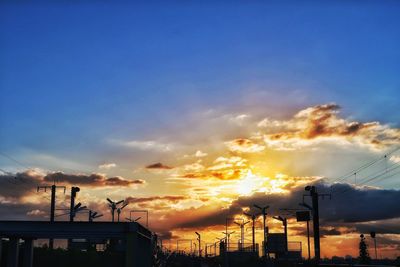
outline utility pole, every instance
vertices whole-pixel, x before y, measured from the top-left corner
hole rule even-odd
[[[201,252],[201,235],[197,232],[195,232],[198,237],[197,239],[198,241],[198,249],[200,259],[202,257]],[[207,252],[206,253],[207,255]]]
[[[319,194],[317,191],[315,186],[306,186],[304,191],[309,191],[311,195],[303,195],[303,204],[304,202],[304,196],[310,196],[312,200],[313,225],[314,239],[315,262],[318,264],[320,260],[320,242],[319,221],[319,205],[318,201],[320,196],[322,197],[327,196],[331,197],[331,195],[329,194]]]
[[[75,200],[77,192],[81,191],[79,187],[71,187],[71,191],[70,208],[70,222],[73,222],[75,215],[74,210],[75,204]]]
[[[66,188],[65,186],[58,186],[54,184],[51,186],[38,186],[37,188],[37,192],[39,192],[42,188],[46,193],[47,189],[51,189],[51,196],[50,215],[50,222],[52,222],[52,224],[55,220],[55,210],[56,196],[56,192],[57,188],[61,188],[64,190],[64,194],[65,194]],[[54,241],[53,239],[49,239],[49,248],[52,249],[54,248]]]
[[[259,206],[255,204],[253,206],[261,210],[261,212],[263,216],[263,227],[264,233],[263,231],[264,236],[264,240],[263,247],[264,256],[266,257],[268,256],[267,241],[267,232],[268,232],[266,223],[267,211],[268,207],[269,209],[269,205],[262,207]]]
[[[308,252],[308,260],[312,259],[311,258],[310,244],[310,240],[309,225],[309,220],[306,221],[307,229],[307,236]]]
[[[243,213],[247,216],[251,218],[252,222],[252,250],[254,253],[256,249],[255,246],[255,225],[256,215],[254,214]]]

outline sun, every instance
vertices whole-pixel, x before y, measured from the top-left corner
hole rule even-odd
[[[250,195],[255,192],[260,191],[262,191],[264,182],[263,178],[253,174],[251,170],[247,170],[249,171],[242,177],[237,181],[236,186],[236,192],[240,195],[246,196]]]

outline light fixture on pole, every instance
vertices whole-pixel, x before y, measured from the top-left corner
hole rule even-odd
[[[269,205],[262,207],[258,205],[254,204],[253,206],[256,208],[258,208],[261,212],[263,216],[263,228],[264,232],[263,233],[264,235],[263,242],[264,240],[263,247],[264,256],[268,256],[267,241],[267,231],[268,233],[266,222],[267,214],[267,210],[269,207]]]
[[[103,214],[98,214],[98,212],[94,212],[91,210],[89,210],[89,222],[93,222],[94,219],[98,218],[103,216]]]
[[[124,200],[121,200],[117,202],[112,201],[110,198],[107,198],[107,200],[109,203],[109,207],[111,208],[112,218],[112,222],[114,222],[115,216],[115,210],[117,209],[117,205],[118,205],[124,202]]]
[[[257,215],[255,214],[251,214],[244,212],[244,216],[245,215],[251,218],[252,222],[252,251],[255,252],[255,226],[255,222]]]
[[[195,234],[199,237],[197,237],[198,243],[198,249],[199,257],[203,256],[201,254],[201,236],[196,230]]]
[[[117,221],[120,222],[120,215],[122,211],[129,203],[126,203],[121,206],[122,207],[117,208]]]
[[[240,227],[241,235],[240,244],[240,248],[238,249],[243,249],[244,247],[244,229],[245,225],[249,223],[250,221],[245,222],[243,221],[242,223],[234,222],[236,224]]]
[[[370,234],[371,238],[373,238],[374,242],[375,256],[376,261],[378,259],[377,254],[377,250],[376,237],[376,233],[375,231],[371,231]]]

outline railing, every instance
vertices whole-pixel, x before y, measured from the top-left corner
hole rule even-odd
[[[253,244],[251,243],[236,243],[232,244],[232,242],[227,249],[228,252],[255,252],[253,251],[258,252],[258,245],[257,243],[253,250]]]

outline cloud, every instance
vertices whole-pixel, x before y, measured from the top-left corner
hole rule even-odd
[[[358,187],[347,184],[329,184],[322,180],[318,180],[314,184],[317,188],[318,192],[324,193],[335,192],[344,192],[346,189],[346,193],[337,194],[333,194],[332,200],[326,199],[320,199],[320,213],[321,225],[348,225],[348,223],[359,223],[398,218],[400,217],[400,205],[392,205],[400,199],[400,190],[390,189],[383,189],[368,187]],[[298,203],[302,201],[303,195],[307,193],[304,189],[304,186],[299,186],[284,194],[280,193],[256,193],[250,196],[243,196],[232,202],[228,208],[216,211],[200,218],[190,219],[180,224],[181,227],[201,227],[217,225],[223,225],[225,222],[225,218],[237,214],[241,214],[244,209],[250,209],[250,212],[258,212],[252,205],[270,205],[269,215],[279,215],[281,208],[298,208]]]
[[[195,155],[194,153],[195,157],[204,157],[208,155],[207,153],[200,151],[202,150],[197,150],[199,151],[196,151]]]
[[[128,179],[118,176],[109,178],[102,174],[94,173],[89,175],[81,174],[67,174],[60,172],[54,172],[56,173],[51,173],[43,177],[43,181],[48,182],[52,182],[54,181],[62,183],[67,183],[73,185],[84,185],[93,187],[110,186],[127,186],[143,184],[145,183],[145,181],[137,179],[132,180]]]
[[[144,141],[140,140],[125,141],[117,140],[111,140],[111,143],[118,144],[116,145],[124,146],[129,148],[133,148],[145,151],[154,150],[154,151],[167,152],[173,150],[174,146],[172,143],[163,143],[159,141],[151,140]]]
[[[250,115],[246,114],[240,114],[238,115],[230,115],[229,120],[232,123],[236,124],[240,126],[242,126],[247,119],[250,118]]]
[[[38,209],[33,209],[35,210],[32,210],[26,213],[27,216],[36,217],[42,217],[47,214],[46,212]]]
[[[15,173],[16,174],[10,173],[0,175],[0,195],[4,198],[2,202],[14,201],[28,194],[32,194],[36,190],[36,186],[41,184],[43,180],[43,174],[40,173],[34,170],[26,170],[28,171]]]
[[[387,125],[383,125],[378,122],[359,122],[341,118],[338,116],[340,108],[337,104],[326,104],[311,107],[301,110],[295,114],[293,118],[281,121],[271,120],[267,118],[259,122],[258,125],[264,131],[258,133],[258,137],[264,140],[265,144],[273,149],[282,150],[292,150],[320,144],[322,142],[333,142],[339,144],[356,144],[362,146],[367,146],[377,149],[391,145],[400,143],[400,130],[391,128]]]
[[[146,166],[145,168],[148,169],[172,169],[174,168],[163,164],[159,162],[157,163],[151,164]]]
[[[173,202],[175,203],[182,200],[188,199],[188,197],[187,196],[177,195],[167,195],[165,196],[159,196],[141,197],[130,197],[126,198],[126,201],[130,203],[144,203],[158,201],[164,201]]]
[[[103,169],[108,170],[108,169],[115,168],[117,165],[114,163],[105,163],[98,166],[99,169]]]
[[[145,181],[137,179],[132,180],[117,176],[109,178],[102,174],[94,174],[86,175],[82,174],[78,175],[74,174],[67,174],[59,172],[45,174],[32,170],[26,170],[28,171],[11,174],[0,175],[0,199],[1,203],[12,203],[18,201],[22,198],[31,195],[36,195],[36,187],[40,185],[46,185],[51,184],[55,181],[62,183],[73,185],[82,185],[92,187],[115,186],[120,186],[125,187],[144,184]]]
[[[396,163],[400,163],[400,156],[391,156],[390,159],[392,162]]]
[[[255,153],[263,151],[265,147],[266,146],[257,144],[252,141],[248,139],[243,138],[239,138],[231,141],[225,142],[225,145],[228,147],[230,151],[235,152],[251,153]]]

